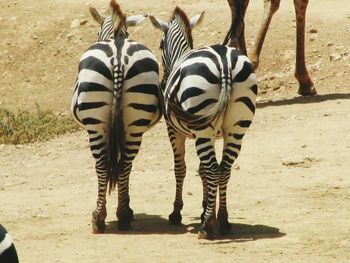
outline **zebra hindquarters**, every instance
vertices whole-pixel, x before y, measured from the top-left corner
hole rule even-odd
[[[250,126],[254,117],[257,92],[257,86],[256,77],[253,71],[248,69],[243,69],[241,72],[245,70],[243,78],[233,84],[230,102],[228,105],[224,118],[222,128],[222,133],[224,142],[223,145],[223,149],[222,160],[220,164],[219,197],[220,195],[219,204],[218,215],[217,215],[220,233],[225,234],[230,230],[230,226],[228,219],[226,196],[227,185],[230,177],[232,165],[240,153],[243,137]]]
[[[76,84],[78,85],[73,97],[72,106],[73,114],[76,120],[89,134],[89,142],[91,153],[95,160],[95,168],[98,180],[98,192],[96,209],[92,212],[92,225],[93,233],[103,233],[105,229],[105,219],[107,215],[106,208],[106,195],[108,186],[110,171],[110,163],[109,159],[108,146],[110,131],[111,108],[113,97],[112,93],[106,88],[96,89],[96,83],[86,81]]]
[[[141,145],[143,133],[148,130],[157,123],[161,116],[161,112],[159,104],[158,69],[157,60],[150,58],[146,58],[148,65],[147,67],[137,62],[133,63],[133,59],[131,56],[129,59],[131,67],[126,69],[124,82],[123,82],[121,106],[121,110],[123,125],[124,140],[123,142],[121,156],[119,163],[120,173],[118,179],[118,206],[117,210],[118,226],[119,230],[126,230],[130,229],[133,216],[133,211],[129,205],[130,201],[129,192],[129,179],[132,168],[132,163],[139,151]],[[137,61],[141,59],[139,57]]]

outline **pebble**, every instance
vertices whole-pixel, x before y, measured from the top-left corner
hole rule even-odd
[[[71,28],[76,28],[80,26],[80,22],[79,19],[73,19],[71,23]]]

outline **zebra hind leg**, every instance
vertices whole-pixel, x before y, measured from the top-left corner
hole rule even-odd
[[[219,187],[220,203],[217,216],[219,231],[220,234],[223,235],[227,234],[230,230],[231,229],[231,225],[228,220],[228,215],[226,199],[227,185],[228,181],[230,177],[231,170],[231,166],[227,166],[223,161],[220,165],[220,176]]]
[[[133,210],[129,207],[130,202],[129,191],[129,180],[130,174],[132,167],[132,163],[131,163],[134,158],[129,162],[125,162],[124,160],[121,164],[122,170],[122,172],[119,179],[118,177],[118,205],[116,215],[118,219],[118,229],[121,231],[131,230],[131,223],[132,222],[134,218],[134,214]]]
[[[130,208],[129,185],[129,181],[130,175],[132,168],[132,163],[134,159],[137,155],[139,151],[141,143],[142,138],[142,134],[137,133],[133,134],[126,134],[125,140],[125,144],[123,150],[122,157],[119,164],[121,171],[121,173],[118,179],[118,206],[117,210],[116,215],[118,219],[118,230],[123,231],[131,229],[131,223],[134,218],[134,211]]]
[[[204,220],[204,216],[207,205],[208,193],[207,184],[207,180],[206,180],[204,167],[202,163],[200,163],[199,168],[199,176],[201,177],[203,189],[203,196],[202,205],[203,211],[200,217],[201,219],[201,224],[203,224]]]
[[[183,192],[183,184],[186,173],[186,166],[184,158],[185,154],[185,143],[186,137],[180,134],[175,132],[169,125],[168,127],[168,135],[172,146],[174,157],[174,169],[176,181],[176,193],[173,212],[169,216],[169,220],[170,224],[176,225],[180,225],[182,220],[181,211],[183,207],[182,190]]]
[[[199,230],[198,237],[200,239],[214,239],[214,228],[216,221],[215,211],[216,195],[219,182],[219,178],[220,174],[219,170],[219,166],[216,159],[215,150],[215,137],[211,138],[196,138],[196,147],[197,153],[203,166],[205,172],[205,176],[207,183],[207,203],[205,208],[204,219]]]
[[[92,146],[91,145],[91,149],[93,149],[93,155],[96,160],[96,170],[98,178],[98,192],[97,205],[96,209],[92,212],[92,229],[93,233],[104,233],[105,229],[105,219],[107,215],[106,206],[106,195],[108,182],[109,168],[107,152],[104,148],[96,154],[96,147]]]

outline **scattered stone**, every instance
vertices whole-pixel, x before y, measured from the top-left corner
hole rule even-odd
[[[236,163],[233,167],[234,170],[240,170],[240,166],[237,164]]]
[[[84,19],[80,21],[80,25],[84,25],[89,21],[86,19]]]
[[[334,46],[334,43],[330,42],[328,42],[327,45],[329,47]]]
[[[304,144],[300,147],[304,148],[307,148],[307,144]]]
[[[310,41],[313,41],[317,39],[317,34],[312,34],[310,37]]]
[[[71,33],[68,34],[67,37],[70,41],[75,35],[75,34],[71,32]]]
[[[285,166],[297,167],[306,168],[310,168],[315,164],[321,162],[321,159],[314,158],[310,157],[305,157],[301,160],[286,160],[282,161],[282,164]]]
[[[71,28],[76,28],[80,26],[80,22],[79,19],[73,19],[71,23]]]
[[[318,33],[318,30],[316,29],[312,29],[308,32],[311,33]]]
[[[340,54],[336,53],[334,53],[330,55],[330,58],[329,56],[330,61],[338,61],[342,58]]]

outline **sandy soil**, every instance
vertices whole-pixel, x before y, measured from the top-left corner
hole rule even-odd
[[[0,221],[14,237],[21,262],[273,262],[350,262],[350,177],[350,122],[350,94],[348,94],[350,77],[350,4],[348,0],[338,0],[336,7],[331,0],[310,1],[307,22],[307,59],[312,78],[320,95],[312,98],[296,97],[297,81],[293,78],[295,26],[292,1],[282,1],[280,10],[274,18],[263,49],[260,67],[257,73],[260,81],[261,93],[255,120],[244,141],[242,150],[229,184],[229,213],[233,228],[231,234],[213,241],[197,240],[197,232],[201,210],[201,183],[196,171],[199,163],[191,140],[187,142],[187,157],[188,175],[185,182],[183,218],[183,226],[175,227],[168,224],[167,218],[172,209],[175,187],[172,164],[172,153],[166,134],[164,120],[145,135],[140,153],[135,161],[131,179],[131,205],[136,213],[132,231],[122,232],[117,231],[115,215],[116,193],[108,197],[107,234],[91,235],[90,215],[94,208],[97,190],[93,159],[88,148],[87,137],[84,131],[59,137],[47,142],[20,146],[0,145]],[[32,109],[36,103],[45,108],[50,108],[60,114],[69,114],[68,108],[78,60],[83,51],[95,40],[97,27],[90,18],[87,9],[91,2],[79,0],[69,1],[1,0],[0,5],[0,106],[15,109]],[[128,13],[153,13],[166,20],[177,3],[193,16],[204,9],[207,17],[194,32],[195,45],[200,46],[221,42],[228,28],[229,14],[225,0],[181,1],[119,1]],[[134,39],[142,40],[160,57],[158,47],[160,35],[148,21],[130,32]],[[251,46],[261,17],[262,1],[252,0],[247,17],[247,40]],[[72,19],[89,20],[86,24],[76,28],[71,28]],[[105,1],[96,1],[96,8],[104,8]]]

